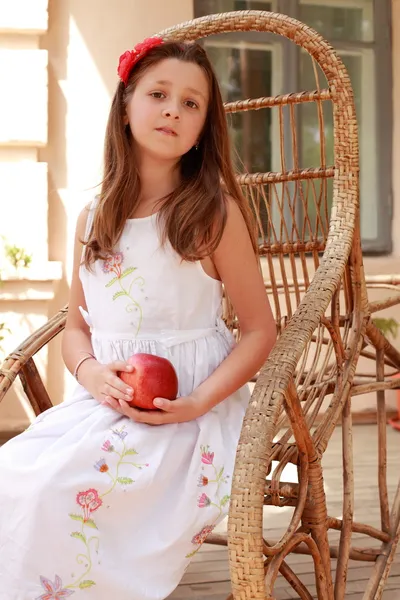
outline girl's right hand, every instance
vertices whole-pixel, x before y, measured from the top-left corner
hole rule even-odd
[[[123,361],[114,361],[107,364],[103,364],[94,359],[89,359],[82,363],[79,369],[78,377],[81,384],[94,398],[100,402],[108,401],[109,399],[124,400],[128,402],[133,398],[133,389],[122,381],[122,379],[116,374],[119,372],[126,372],[133,373],[134,367]]]

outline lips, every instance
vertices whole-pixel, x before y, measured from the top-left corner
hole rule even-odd
[[[177,133],[172,129],[168,127],[160,127],[162,128],[157,128],[156,130],[165,135],[169,135],[173,137],[177,137]]]

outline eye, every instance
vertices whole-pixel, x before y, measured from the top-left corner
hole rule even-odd
[[[152,92],[150,95],[155,98],[160,99],[166,96],[165,95],[163,92],[161,92],[155,91],[157,92]]]
[[[192,109],[197,109],[199,108],[197,104],[194,101],[188,100],[185,102],[188,107]]]

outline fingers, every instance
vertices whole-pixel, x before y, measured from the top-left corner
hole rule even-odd
[[[171,401],[169,400],[164,398],[155,398],[153,402],[154,406],[166,412],[174,411],[175,410],[180,407],[176,404],[177,400]]]
[[[102,390],[102,393],[118,399],[123,399],[130,401],[133,396],[133,388],[122,380],[115,372],[127,371],[128,370],[132,372],[134,367],[122,361],[115,361],[106,366],[105,379],[106,383]]]
[[[177,422],[174,414],[163,411],[153,411],[139,410],[136,408],[131,406],[123,399],[118,400],[110,396],[106,396],[102,404],[110,407],[135,422],[154,426],[173,423]]]
[[[120,400],[119,403],[124,415],[136,422],[151,425],[159,425],[168,423],[172,423],[171,416],[166,413],[159,411],[149,411],[139,410],[133,407],[128,405],[124,400]]]
[[[153,402],[154,406],[160,409],[164,412],[171,413],[177,413],[182,411],[186,411],[192,409],[193,405],[191,398],[187,397],[180,397],[172,401],[164,398],[155,398]]]
[[[104,386],[103,391],[103,395],[110,396],[119,400],[125,400],[129,402],[133,397],[134,391],[131,387],[126,385],[122,380],[114,376],[110,376],[107,382]]]
[[[118,401],[110,396],[105,396],[101,403],[103,406],[107,406],[113,409],[121,414],[124,414],[122,410]]]
[[[136,408],[129,405],[126,401],[122,399],[118,403],[120,408],[125,416],[126,416],[137,422],[143,422],[144,411],[139,410]]]
[[[125,361],[113,361],[112,363],[108,364],[108,366],[112,371],[127,372],[133,373],[134,369],[133,365],[130,364]]]

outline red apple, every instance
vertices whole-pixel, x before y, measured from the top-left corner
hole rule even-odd
[[[134,390],[133,397],[129,404],[136,407],[149,410],[156,410],[153,401],[157,396],[171,400],[175,400],[178,392],[178,380],[176,372],[170,361],[164,358],[150,354],[142,353],[131,355],[127,362],[134,367],[133,372],[122,372],[119,374],[122,380]]]

